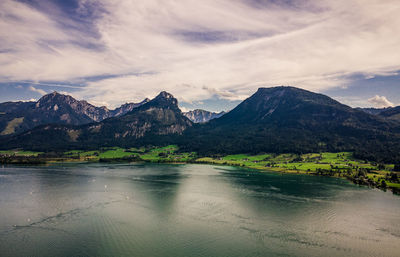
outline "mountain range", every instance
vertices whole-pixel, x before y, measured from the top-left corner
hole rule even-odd
[[[71,96],[53,92],[53,93],[45,95],[36,102],[10,102],[0,103],[0,135],[8,135],[20,133],[28,130],[40,125],[49,124],[81,125],[93,122],[99,122],[108,118],[121,116],[150,101],[151,100],[147,98],[138,103],[126,103],[115,109],[111,110],[104,106],[97,107],[83,100],[79,101]],[[182,113],[193,122],[196,123],[206,122],[212,119],[222,116],[225,112],[216,113],[198,109]]]
[[[192,126],[192,122],[184,116],[178,106],[177,101],[172,95],[166,92],[161,92],[158,96],[149,101],[146,100],[125,114],[113,117],[107,118],[99,122],[95,122],[85,123],[81,125],[66,124],[45,124],[19,134],[5,137],[1,141],[10,148],[20,147],[33,149],[50,150],[55,150],[69,148],[85,148],[90,147],[95,148],[99,146],[132,145],[147,143],[150,138],[152,143],[157,138],[161,138],[173,134],[181,134],[188,127]]]
[[[94,106],[83,100],[79,101],[71,96],[53,92],[53,93],[45,95],[36,102],[6,102],[0,104],[0,135],[8,135],[25,131],[40,125],[47,124],[81,125],[92,122],[98,122],[110,117],[114,117],[122,115],[141,105],[151,100],[146,99],[139,103],[127,103],[118,108],[111,110],[103,106],[99,107]]]
[[[400,122],[391,115],[371,114],[365,111],[344,105],[324,95],[292,87],[275,87],[271,88],[262,88],[228,113],[204,123],[194,123],[179,109],[177,100],[170,93],[162,92],[152,100],[143,102],[124,114],[107,118],[99,109],[95,116],[85,115],[91,119],[82,120],[85,124],[75,125],[79,120],[70,114],[70,124],[48,124],[39,126],[21,133],[3,137],[0,141],[0,148],[21,148],[41,151],[91,148],[93,149],[106,146],[132,146],[178,144],[182,151],[194,151],[201,155],[215,155],[241,153],[259,153],[263,152],[282,153],[299,153],[328,151],[332,152],[351,151],[358,157],[372,160],[400,162]],[[24,103],[18,103],[14,106],[7,103],[10,107],[6,111],[23,108]],[[46,106],[43,110],[54,110],[55,106],[39,103],[37,109]],[[203,121],[200,117],[196,121]]]

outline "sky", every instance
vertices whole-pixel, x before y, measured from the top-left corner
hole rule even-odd
[[[258,87],[293,86],[325,94],[353,107],[383,107],[400,105],[400,2],[396,0],[320,0],[316,1],[300,0],[145,0],[0,0],[0,101],[33,100],[53,91],[69,94],[78,99],[84,99],[95,105],[113,108],[127,102],[138,102],[147,97],[152,98],[162,91],[168,91],[178,98],[182,110],[198,108],[214,111],[229,110],[256,91]]]

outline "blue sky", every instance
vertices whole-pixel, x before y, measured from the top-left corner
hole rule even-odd
[[[19,1],[1,0],[0,8],[0,101],[7,101],[36,99],[55,90],[98,105],[104,105],[113,108],[126,102],[138,102],[147,97],[152,98],[164,89],[177,97],[183,109],[203,108],[214,111],[229,110],[261,87],[288,85],[326,94],[348,105],[361,107],[400,105],[400,3],[396,0],[324,0],[318,1],[296,0],[202,0],[170,1],[148,0],[23,0]]]

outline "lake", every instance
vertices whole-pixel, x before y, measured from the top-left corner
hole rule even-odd
[[[168,256],[230,256],[361,256],[400,256],[400,197],[374,189],[356,186],[345,180],[332,178],[256,171],[231,167],[203,165],[129,164],[70,164],[32,167],[0,166],[0,256],[143,256],[147,257]]]

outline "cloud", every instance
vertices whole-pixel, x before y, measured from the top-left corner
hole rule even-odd
[[[33,92],[40,93],[38,94],[43,95],[48,94],[43,90],[38,88],[32,87],[34,86],[29,86],[28,89]]]
[[[239,95],[239,94],[234,92],[234,90],[220,90],[215,88],[211,88],[206,86],[203,86],[202,89],[206,91],[211,94],[211,95],[216,96],[219,98],[233,100],[242,100],[247,96],[245,95]]]
[[[361,74],[367,77],[390,74],[400,69],[400,21],[398,0],[332,0],[310,1],[305,0],[279,1],[231,0],[178,1],[138,0],[79,0],[76,9],[69,8],[67,13],[62,11],[64,6],[42,4],[40,8],[17,1],[3,0],[0,4],[0,37],[4,51],[0,53],[0,82],[16,81],[57,82],[77,83],[80,87],[73,93],[80,98],[116,106],[125,102],[139,101],[146,97],[155,96],[160,90],[166,90],[179,97],[181,101],[198,101],[217,95],[221,98],[231,100],[242,99],[254,92],[261,86],[292,85],[316,91],[349,84],[352,74]]]
[[[187,108],[182,106],[179,106],[180,110],[183,112],[188,112],[191,110]]]
[[[375,107],[380,108],[391,107],[395,105],[391,102],[384,96],[375,95],[374,97],[368,99],[368,102],[373,104],[374,106]]]
[[[34,98],[30,98],[32,99],[24,99],[21,100],[19,99],[15,101],[19,102],[17,101],[24,102],[35,102],[38,100]]]

